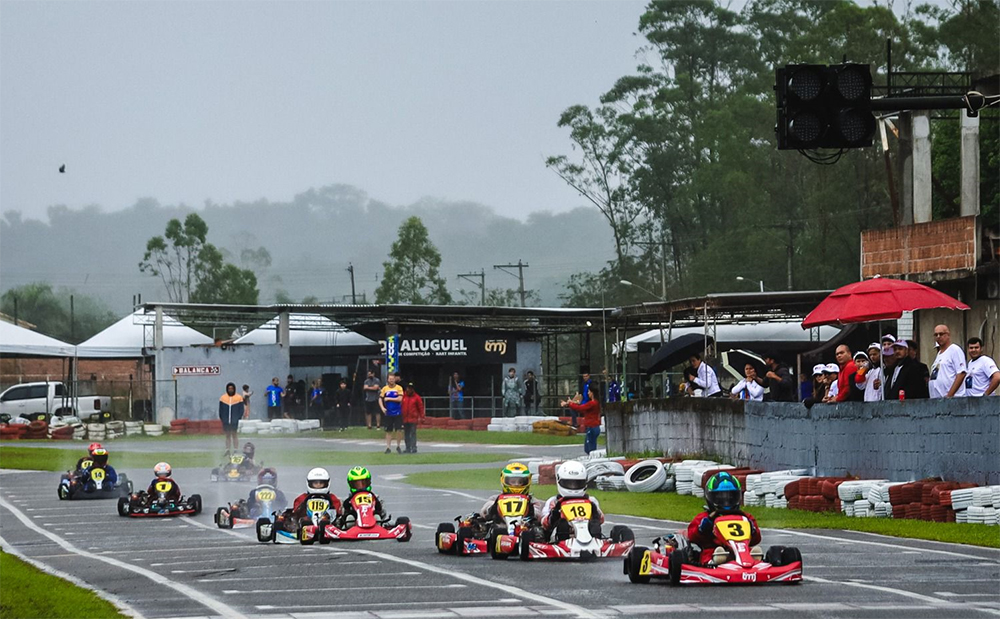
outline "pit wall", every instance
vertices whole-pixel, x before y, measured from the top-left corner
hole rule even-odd
[[[1000,484],[1000,397],[896,402],[820,404],[808,409],[801,403],[746,402],[721,399],[678,398],[607,405],[604,410],[609,453],[652,453],[687,456],[695,454],[722,459],[728,463],[769,470],[811,467],[816,475],[847,475],[903,481],[933,477],[984,484]]]

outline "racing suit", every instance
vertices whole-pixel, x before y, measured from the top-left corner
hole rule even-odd
[[[75,479],[75,483],[83,485],[85,489],[92,485],[90,477],[92,470],[96,468],[104,469],[105,477],[102,487],[107,488],[117,486],[118,478],[117,473],[114,468],[109,465],[105,465],[101,467],[93,466],[87,469],[76,471]]]
[[[342,509],[341,501],[332,493],[325,493],[319,494],[303,493],[294,500],[293,507],[291,511],[291,515],[296,522],[300,519],[306,517],[307,511],[306,499],[310,497],[322,497],[327,499],[330,504],[330,510],[339,515]]]
[[[246,509],[247,517],[253,518],[265,516],[269,516],[271,514],[265,514],[257,513],[260,507],[257,498],[258,490],[269,490],[275,492],[275,498],[270,502],[275,512],[280,512],[284,510],[287,504],[287,500],[281,491],[274,487],[266,484],[262,484],[251,491],[244,505]]]
[[[374,511],[380,519],[384,519],[386,515],[384,505],[376,493],[371,492],[371,494],[374,498]],[[349,497],[348,500],[344,502],[343,508],[340,512],[342,522],[348,515],[356,517],[356,513]]]
[[[688,526],[687,533],[688,540],[700,548],[699,565],[705,565],[712,557],[715,549],[718,545],[715,540],[714,533],[714,518],[721,515],[737,515],[746,517],[749,521],[751,526],[749,544],[753,546],[762,542],[759,527],[752,516],[739,510],[722,513],[710,512],[703,512],[697,515]]]
[[[172,501],[179,501],[182,495],[178,485],[172,478],[169,477],[165,478],[154,478],[147,490],[147,495],[152,499],[159,496],[159,492],[156,487],[158,483],[166,482],[170,482],[171,485],[169,490],[165,494],[165,499]]]
[[[485,502],[479,513],[482,518],[489,522],[499,524],[504,524],[502,519],[499,514],[497,506],[497,499],[504,494],[513,494],[511,493],[500,493],[492,496]],[[540,519],[542,512],[542,505],[540,502],[529,495],[529,503],[525,519],[529,521],[534,521]]]
[[[568,538],[569,533],[566,521],[560,509],[562,502],[569,500],[586,499],[592,504],[592,511],[590,525],[591,535],[598,538],[601,534],[600,528],[605,520],[597,499],[584,493],[584,497],[569,497],[555,496],[548,499],[542,509],[541,525],[543,530],[543,539],[547,542],[551,540],[553,531],[557,532],[557,541],[562,541]]]

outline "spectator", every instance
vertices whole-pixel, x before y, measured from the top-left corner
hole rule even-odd
[[[396,451],[401,454],[402,406],[403,394],[402,387],[396,384],[397,375],[390,373],[387,377],[387,384],[381,389],[379,403],[385,418],[385,430],[386,454],[391,453],[391,441],[394,437],[396,441]]]
[[[283,391],[284,397],[283,401],[284,403],[283,416],[286,418],[292,418],[296,415],[298,405],[300,402],[297,392],[297,387],[293,375],[289,374],[287,377],[286,384]]]
[[[374,372],[369,370],[363,385],[364,399],[364,410],[366,426],[369,430],[373,429],[372,419],[374,415],[375,423],[374,427],[380,426],[380,414],[379,397],[381,386],[379,379],[375,377]]]
[[[764,389],[757,375],[756,368],[750,363],[745,364],[745,378],[739,381],[731,390],[731,397],[734,399],[764,401]]]
[[[863,384],[864,388],[864,401],[867,402],[879,401],[883,400],[883,392],[882,388],[883,378],[883,369],[881,365],[881,347],[878,342],[874,342],[868,345],[867,354],[867,363],[869,367],[866,373]]]
[[[939,348],[930,373],[929,392],[931,398],[941,398],[964,397],[966,393],[965,380],[967,373],[965,354],[957,344],[952,343],[949,328],[945,325],[937,325],[934,329],[934,336]]]
[[[702,389],[702,397],[711,397],[719,395],[722,393],[715,370],[708,364],[703,361],[700,353],[695,353],[689,357],[689,361],[696,374],[696,378],[693,384],[696,389]],[[689,384],[689,389],[691,388],[691,384]]]
[[[697,384],[697,371],[691,366],[687,366],[683,371],[685,377],[680,390],[684,395],[692,397],[703,397],[704,390]]]
[[[814,364],[812,371],[813,393],[813,398],[817,401],[822,401],[826,394],[827,388],[827,384],[825,376],[825,364]]]
[[[284,391],[280,386],[278,377],[273,377],[271,386],[266,387],[268,411],[267,409],[268,419],[276,419],[282,417],[283,406],[283,399]]]
[[[965,380],[966,390],[966,395],[970,397],[988,396],[997,392],[997,388],[1000,384],[1000,370],[995,362],[991,357],[982,354],[983,341],[976,336],[968,340],[967,344],[969,357],[968,368],[968,373]]]
[[[503,408],[502,416],[507,417],[512,417],[517,416],[520,412],[520,408],[523,398],[522,387],[521,383],[516,374],[516,368],[512,367],[508,371],[507,376],[503,378],[501,387],[502,387]]]
[[[537,415],[539,412],[539,407],[542,398],[539,385],[536,379],[533,371],[529,370],[526,374],[526,378],[523,385],[524,389],[524,403],[526,415]]]
[[[452,419],[464,419],[464,391],[465,383],[462,381],[458,372],[454,372],[452,376],[449,380],[448,390],[449,398],[449,412]]]
[[[600,434],[601,414],[599,399],[593,387],[588,383],[587,401],[578,403],[571,400],[561,401],[560,406],[569,408],[576,413],[583,413],[583,426],[586,433],[584,447],[585,454],[589,454],[597,448],[597,442]]]
[[[826,384],[826,394],[822,402],[835,402],[839,391],[838,379],[840,371],[840,366],[835,363],[829,363],[824,366],[824,380]]]
[[[250,399],[254,392],[250,389],[249,385],[244,384],[242,387],[242,395],[244,403],[244,419],[249,418],[250,410]]]
[[[803,401],[813,396],[813,382],[809,375],[804,372],[799,374],[799,400]]]
[[[342,379],[336,392],[334,400],[336,415],[336,422],[339,426],[339,431],[343,432],[346,431],[351,417],[352,407],[351,401],[352,397],[351,391],[347,386],[347,381]]]
[[[849,401],[864,401],[865,394],[871,369],[870,360],[867,353],[862,351],[856,351],[853,358],[856,368],[854,375],[850,377],[849,384],[852,391],[852,396]]]
[[[835,354],[837,363],[840,368],[837,381],[837,387],[836,402],[855,401],[861,401],[863,398],[863,392],[855,387],[855,377],[858,368],[851,355],[850,350],[847,345],[842,344],[837,347]]]
[[[421,397],[415,390],[415,385],[411,382],[407,384],[403,397],[402,404],[402,416],[404,439],[406,448],[405,453],[417,454],[417,425],[425,419],[425,408],[424,403]]]
[[[774,353],[768,353],[763,357],[768,368],[765,377],[760,377],[754,372],[754,380],[759,386],[770,389],[767,399],[773,401],[791,402],[795,400],[795,388],[793,379],[789,366],[778,361]],[[761,392],[763,398],[763,388]]]
[[[239,420],[244,418],[245,409],[242,396],[236,393],[236,387],[234,383],[228,383],[226,387],[225,393],[221,396],[219,404],[219,417],[222,422],[226,443],[226,448],[227,452],[236,453],[238,449],[238,440],[237,433]],[[230,449],[230,442],[232,446]]]
[[[312,382],[309,397],[309,405],[312,415],[319,419],[324,419],[324,391],[321,379],[317,379]]]
[[[893,345],[895,364],[885,397],[886,400],[913,399],[928,399],[928,384],[923,378],[919,368],[909,356],[909,346],[907,341],[899,338]]]

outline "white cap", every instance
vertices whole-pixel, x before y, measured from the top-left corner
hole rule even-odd
[[[834,363],[828,363],[825,367],[825,371],[829,373],[839,373],[840,371],[838,364]]]
[[[894,342],[893,345],[894,346],[908,349],[909,347],[907,341],[904,339],[899,339]]]
[[[877,342],[871,342],[866,349],[867,350],[877,349],[881,350],[881,345]]]
[[[886,334],[881,337],[881,341],[884,342],[889,341],[887,342],[893,343],[897,340],[896,339],[894,335],[890,334]]]
[[[853,359],[863,358],[862,359],[868,360],[868,356],[866,352],[860,351],[856,351],[853,357]]]
[[[818,375],[824,373],[825,368],[824,364],[820,363],[813,366],[812,370],[812,374],[813,376]]]

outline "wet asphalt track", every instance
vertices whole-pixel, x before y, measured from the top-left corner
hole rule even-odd
[[[486,557],[454,557],[437,554],[432,542],[435,525],[478,507],[488,492],[423,490],[400,482],[399,474],[432,468],[402,465],[375,468],[375,487],[394,516],[408,515],[414,524],[414,539],[408,543],[385,541],[308,547],[258,544],[251,529],[222,532],[211,523],[214,507],[247,494],[253,484],[207,482],[208,469],[181,469],[174,472],[185,493],[201,493],[206,511],[198,517],[148,520],[119,518],[113,501],[60,502],[55,495],[58,473],[0,472],[0,532],[4,545],[118,598],[144,617],[383,617],[388,618],[558,616],[606,617],[627,616],[701,617],[707,614],[751,617],[937,618],[1000,615],[1000,552],[990,549],[889,538],[851,532],[765,531],[765,545],[797,545],[803,553],[807,582],[796,586],[670,588],[664,583],[632,585],[622,573],[620,559],[583,564],[543,562],[493,561]],[[630,525],[641,543],[679,524],[613,515],[609,521]],[[282,488],[290,494],[298,490],[289,480],[302,479],[307,468],[284,467],[279,472]],[[335,480],[342,480],[348,467],[328,467]],[[137,482],[146,482],[146,471],[126,471]]]

